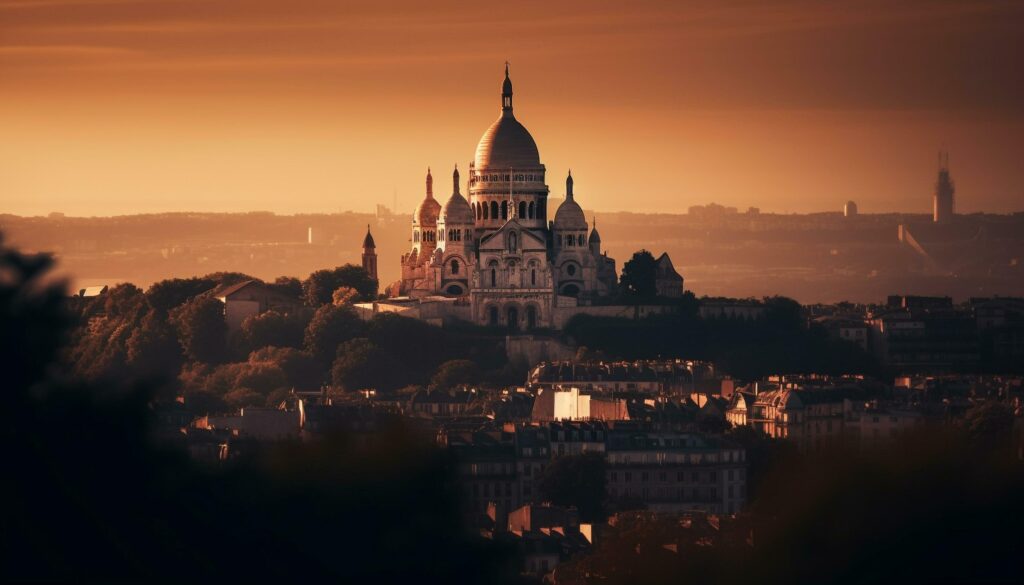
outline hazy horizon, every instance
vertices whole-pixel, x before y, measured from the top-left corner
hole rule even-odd
[[[0,181],[6,213],[101,216],[174,211],[368,212],[379,202],[409,213],[422,197],[424,170],[434,168],[436,193],[446,198],[453,164],[467,165],[483,132],[497,115],[503,61],[511,60],[517,116],[536,138],[553,200],[563,197],[566,169],[573,168],[580,204],[594,210],[676,213],[707,202],[778,213],[835,211],[853,199],[863,212],[929,213],[939,148],[949,149],[959,211],[1018,212],[1024,201],[1024,166],[1019,164],[1024,124],[1023,40],[1016,33],[1024,5],[1006,2],[866,2],[854,7],[799,0],[770,5],[747,1],[727,6],[701,0],[674,5],[639,3],[623,14],[616,2],[522,3],[513,11],[453,3],[347,6],[315,0],[288,3],[161,0],[10,0],[0,3],[0,125]]]

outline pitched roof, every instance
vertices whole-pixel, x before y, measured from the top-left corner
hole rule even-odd
[[[236,293],[254,283],[258,283],[260,282],[254,279],[252,280],[248,280],[224,287],[219,287],[218,289],[214,289],[213,296],[217,298],[227,297],[235,293]]]

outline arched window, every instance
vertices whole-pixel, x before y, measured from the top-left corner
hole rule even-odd
[[[454,276],[455,275],[459,274],[459,264],[458,260],[453,259],[451,262],[451,272]]]
[[[527,216],[527,205],[525,201],[521,201],[519,204],[519,217],[522,218],[526,218]]]
[[[488,324],[491,326],[498,326],[498,310],[496,306],[492,306],[488,308]]]
[[[515,253],[517,250],[517,235],[514,231],[508,234],[508,251],[511,253]]]
[[[535,215],[535,203],[531,201],[529,204],[528,209],[528,218],[530,219],[534,219]]]
[[[537,327],[537,310],[535,306],[529,305],[526,310],[527,315],[526,324],[527,329],[531,330]]]
[[[519,318],[518,309],[514,306],[510,306],[507,310],[507,325],[510,330],[518,330],[519,326]]]
[[[575,275],[577,270],[575,264],[568,264],[566,267],[566,271],[569,276],[573,276]]]
[[[491,219],[495,219],[495,220],[499,218],[498,211],[498,206],[497,202],[493,201],[490,203]]]
[[[497,272],[496,268],[491,268],[490,274],[491,278],[491,285],[492,287],[496,287],[496,276]]]
[[[577,241],[578,245],[582,248],[585,244],[585,239],[583,235],[582,234],[578,236]]]
[[[508,203],[507,201],[503,201],[501,205],[501,219],[505,220],[506,219],[508,218]]]
[[[481,204],[482,205],[483,219],[489,219],[490,214],[489,213],[489,207],[486,201]]]
[[[532,269],[531,272],[531,286],[536,286],[536,269]]]
[[[574,242],[574,239],[572,235],[567,235],[565,238],[565,246],[568,247],[572,247]]]

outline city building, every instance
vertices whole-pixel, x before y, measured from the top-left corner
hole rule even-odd
[[[656,270],[655,285],[658,296],[669,298],[677,298],[682,296],[684,291],[684,279],[676,270],[670,258],[667,253],[662,253],[656,261]]]
[[[699,510],[717,514],[731,514],[739,512],[745,502],[746,486],[746,455],[743,449],[723,439],[694,433],[671,433],[616,429],[609,433],[607,443],[607,484],[611,498],[643,502],[649,510],[660,512],[681,512],[691,510]]]
[[[300,306],[299,300],[276,290],[257,280],[249,280],[230,285],[214,290],[212,296],[224,304],[225,318],[229,331],[236,331],[240,329],[243,321],[249,317],[273,310],[288,312],[295,310]]]

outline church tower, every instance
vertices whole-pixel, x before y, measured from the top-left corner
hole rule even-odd
[[[367,227],[367,232],[362,245],[363,250],[362,257],[362,266],[374,280],[378,280],[377,261],[377,255],[375,249],[375,243],[370,231],[369,223]]]
[[[954,198],[955,188],[950,176],[949,167],[949,157],[948,152],[939,151],[939,165],[938,178],[935,189],[933,209],[933,222],[943,224],[952,221],[955,211],[955,202]]]

